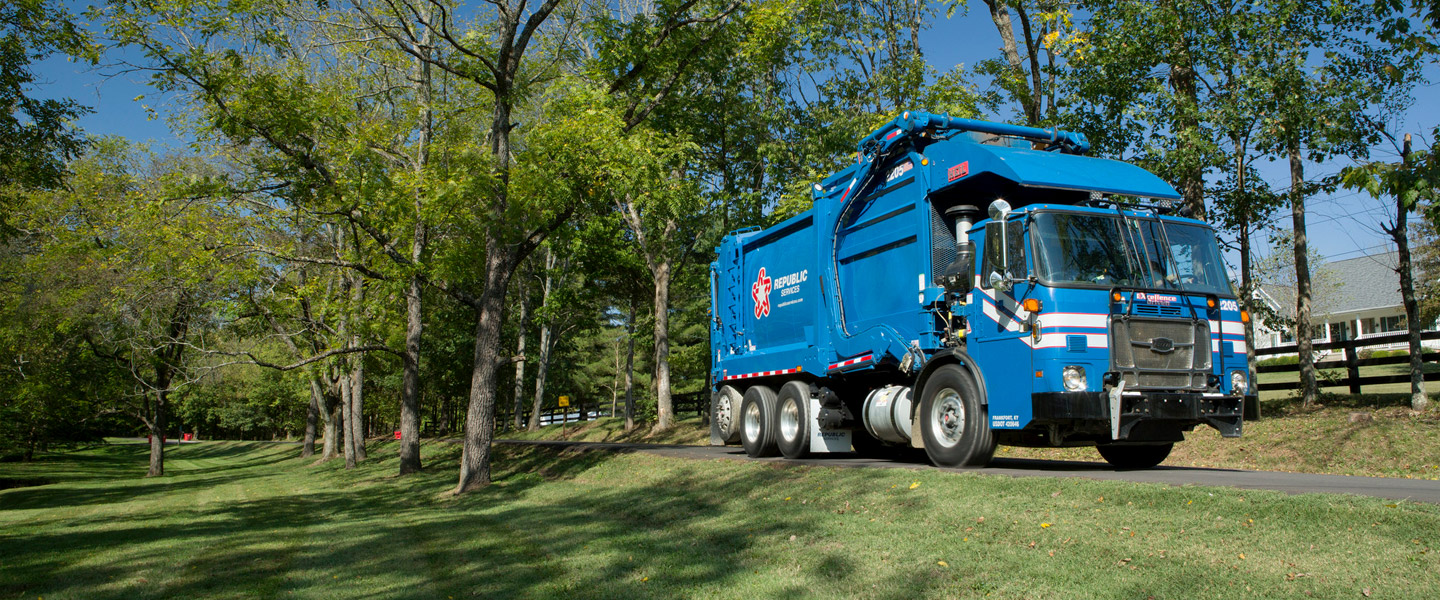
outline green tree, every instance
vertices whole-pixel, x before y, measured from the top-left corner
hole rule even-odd
[[[26,189],[50,189],[61,184],[66,163],[80,154],[85,140],[73,124],[75,120],[90,110],[71,99],[40,99],[33,97],[37,82],[30,63],[61,53],[93,64],[98,57],[98,50],[85,31],[76,26],[74,17],[59,3],[46,0],[10,0],[0,5],[0,236],[7,236],[15,196]]]
[[[1261,150],[1288,160],[1290,168],[1290,198],[1296,274],[1296,319],[1298,331],[1309,331],[1312,306],[1305,201],[1317,186],[1304,177],[1304,160],[1318,162],[1337,155],[1362,158],[1379,138],[1375,124],[1384,112],[1394,110],[1417,75],[1414,53],[1395,53],[1393,48],[1374,40],[1372,31],[1389,13],[1380,6],[1352,6],[1338,7],[1288,0],[1267,1],[1261,25],[1267,36],[1253,46],[1263,75],[1254,82],[1269,100],[1261,105]],[[1318,392],[1310,337],[1298,336],[1302,394],[1305,405],[1315,402]]]
[[[167,433],[173,393],[201,376],[205,367],[194,360],[207,334],[224,320],[219,312],[225,299],[243,280],[249,266],[228,245],[242,219],[232,206],[218,199],[193,197],[185,193],[191,181],[214,169],[198,159],[180,156],[157,156],[115,140],[103,140],[93,152],[72,164],[66,192],[45,192],[28,195],[20,227],[38,247],[21,267],[26,273],[53,278],[46,283],[62,290],[47,309],[65,315],[91,353],[129,375],[127,387],[113,405],[143,423],[151,438],[149,476],[163,475],[163,438]]]
[[[1055,0],[1042,0],[1031,2],[1020,0],[985,0],[993,23],[1002,40],[1002,58],[982,61],[978,69],[979,74],[991,76],[998,87],[1020,107],[1026,126],[1055,125],[1059,117],[1057,91],[1063,71],[1063,61],[1059,48],[1073,38],[1072,3]],[[1024,44],[1023,55],[1016,35],[1017,23],[1011,17],[1012,8],[1018,18],[1019,38]]]
[[[1416,290],[1408,223],[1410,213],[1418,209],[1422,201],[1436,202],[1437,198],[1435,185],[1440,182],[1440,162],[1431,151],[1412,152],[1411,134],[1404,134],[1400,163],[1371,162],[1345,169],[1342,173],[1342,184],[1349,189],[1363,189],[1377,199],[1392,197],[1395,203],[1394,220],[1380,225],[1397,246],[1398,260],[1395,269],[1399,279],[1399,287],[1407,323],[1411,378],[1411,407],[1417,411],[1423,411],[1428,404],[1422,370],[1423,350],[1421,343],[1422,317]]]

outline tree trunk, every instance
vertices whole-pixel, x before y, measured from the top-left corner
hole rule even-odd
[[[1015,6],[1016,13],[1020,20],[1027,51],[1031,79],[1030,102],[1035,114],[1037,125],[1044,114],[1043,100],[1044,87],[1039,59],[1039,48],[1032,30],[1028,14],[1023,4],[1017,2]]]
[[[317,434],[317,421],[320,415],[323,394],[318,379],[312,376],[309,380],[310,394],[310,400],[307,410],[301,458],[307,458],[313,456],[315,449],[315,442]]]
[[[513,421],[515,430],[518,431],[525,426],[523,404],[525,388],[524,384],[525,358],[529,302],[529,295],[525,293],[524,286],[520,284],[520,310],[518,324],[517,360],[515,366],[514,399],[514,412]]]
[[[551,319],[547,316],[541,324],[539,343],[539,358],[537,364],[536,389],[534,394],[532,415],[529,425],[529,431],[535,431],[539,429],[539,414],[543,404],[544,391],[553,342],[552,338],[553,326]],[[553,275],[555,267],[555,255],[552,248],[547,248],[541,312],[547,314],[545,310],[550,304],[553,282]]]
[[[503,322],[504,302],[508,281],[514,269],[509,248],[502,247],[500,241],[493,239],[486,240],[486,260],[485,287],[479,298],[471,383],[465,423],[464,439],[458,484],[454,491],[458,494],[483,488],[490,483],[491,444],[494,427],[497,360]]]
[[[1428,402],[1423,376],[1423,348],[1421,344],[1421,327],[1419,309],[1414,287],[1411,255],[1408,237],[1408,209],[1403,191],[1396,196],[1397,215],[1394,228],[1390,228],[1390,233],[1398,248],[1398,262],[1397,269],[1400,281],[1400,289],[1407,322],[1411,383],[1411,404],[1414,411],[1422,411],[1426,409]],[[1404,167],[1408,170],[1411,157],[1411,135],[1405,134],[1402,158]]]
[[[1174,32],[1175,38],[1173,45],[1169,83],[1178,101],[1178,142],[1181,148],[1189,148],[1192,152],[1181,152],[1186,163],[1181,166],[1179,186],[1186,206],[1190,207],[1193,218],[1203,220],[1205,214],[1204,191],[1204,165],[1199,156],[1192,154],[1202,140],[1199,119],[1197,75],[1194,68],[1191,50],[1182,32]],[[1167,0],[1162,4],[1165,10],[1174,14],[1177,20],[1185,19],[1175,8],[1173,0]]]
[[[1252,260],[1250,238],[1251,229],[1250,214],[1251,207],[1246,199],[1245,145],[1234,138],[1236,174],[1237,205],[1242,202],[1246,203],[1239,212],[1239,232],[1241,272],[1241,284],[1240,305],[1243,310],[1247,311],[1251,318],[1243,320],[1244,335],[1247,351],[1247,378],[1251,386],[1250,391],[1254,392],[1258,400],[1258,360],[1255,350],[1254,320],[1256,312],[1253,308],[1255,290],[1252,274]]]
[[[340,400],[337,385],[327,383],[326,387],[322,414],[324,419],[325,433],[321,460],[327,460],[335,458],[340,451],[340,446],[343,436],[341,424],[343,423],[342,404]]]
[[[419,273],[411,275],[406,295],[407,319],[403,365],[400,422],[399,473],[403,475],[421,471],[419,386],[420,346],[423,329],[421,288],[422,282]],[[422,16],[419,40],[413,45],[412,50],[416,55],[414,81],[420,104],[419,122],[414,169],[417,179],[423,179],[428,163],[433,116],[431,106],[431,66],[428,61],[435,7],[431,6]],[[428,234],[421,194],[417,191],[414,198],[415,220],[410,258],[412,264],[417,265],[423,263]]]
[[[151,408],[151,413],[145,423],[149,432],[149,465],[146,477],[158,477],[164,475],[164,439],[166,423],[166,405],[169,383],[168,379],[162,376],[156,386],[155,400]]]
[[[357,433],[354,428],[355,420],[352,415],[354,406],[352,399],[352,380],[344,368],[338,368],[338,375],[341,400],[341,412],[343,436],[342,443],[346,469],[352,469],[356,467],[357,460],[355,452],[356,445],[355,441]]]
[[[635,338],[635,331],[636,307],[633,297],[630,303],[630,309],[627,321],[627,347],[624,382],[625,388],[625,431],[628,432],[634,429],[635,423],[634,372]]]
[[[363,354],[356,354],[354,360],[354,368],[351,374],[351,397],[352,405],[351,416],[353,420],[354,444],[355,459],[357,463],[363,461],[367,458],[365,447],[366,431],[364,416],[364,398],[363,394],[364,380],[364,361]]]
[[[420,345],[423,328],[421,308],[421,281],[417,274],[411,277],[406,295],[407,307],[407,319],[403,359],[402,392],[400,411],[400,425],[401,439],[399,451],[399,474],[404,475],[420,471],[422,467],[420,455],[419,376]],[[416,241],[413,254],[420,254],[422,244]],[[423,235],[423,226],[416,225],[416,237]]]
[[[997,30],[1002,40],[1002,50],[1013,77],[1023,82],[1025,72],[1019,56],[1010,15],[1006,4],[1008,0],[985,0]],[[1031,102],[1031,98],[1026,95],[1020,97],[1027,125],[1037,127],[1040,123],[1039,109]]]
[[[1305,204],[1303,163],[1298,139],[1290,142],[1288,150],[1291,176],[1291,193],[1293,238],[1296,286],[1296,334],[1303,405],[1309,407],[1319,398],[1314,363],[1311,327],[1311,285],[1308,258],[1308,245],[1305,220]]]
[[[668,326],[668,310],[671,262],[667,259],[660,259],[653,271],[655,282],[654,296],[655,384],[657,396],[657,407],[658,419],[654,431],[663,431],[673,427],[674,421],[670,382]]]

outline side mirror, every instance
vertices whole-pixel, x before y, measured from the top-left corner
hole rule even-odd
[[[988,279],[989,287],[1002,291],[1009,292],[1012,288],[1012,283],[1010,279],[997,271],[992,271]]]
[[[988,212],[993,224],[998,226],[998,230],[987,231],[987,239],[993,239],[989,236],[998,236],[998,246],[1000,250],[999,272],[992,272],[988,278],[989,287],[1007,292],[1012,288],[1007,274],[1011,272],[1009,262],[1008,251],[1009,241],[1007,220],[1011,210],[1010,206],[1004,199],[997,199],[989,205]],[[996,246],[986,246],[992,248]]]
[[[976,251],[974,242],[968,241],[957,245],[957,254],[955,259],[946,269],[943,274],[941,283],[947,292],[955,294],[964,294],[974,287],[975,267],[975,257]]]

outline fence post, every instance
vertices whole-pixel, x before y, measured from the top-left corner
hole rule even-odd
[[[1353,395],[1357,395],[1361,393],[1359,372],[1357,362],[1357,354],[1354,339],[1344,341],[1344,349],[1347,372],[1347,377],[1349,385],[1349,393]]]

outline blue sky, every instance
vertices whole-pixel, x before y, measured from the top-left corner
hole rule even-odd
[[[95,69],[54,56],[36,66],[41,78],[40,96],[74,98],[96,110],[78,122],[88,134],[118,136],[165,145],[183,145],[186,141],[171,132],[165,119],[174,107],[169,99],[149,88],[144,73],[124,73],[112,68]],[[1312,198],[1308,204],[1308,229],[1312,247],[1329,259],[1344,259],[1394,249],[1379,227],[1379,223],[1389,218],[1391,200],[1376,200],[1363,193],[1341,191],[1336,194]],[[920,38],[928,60],[938,72],[946,72],[958,64],[970,71],[978,61],[999,55],[1000,38],[981,3],[974,3],[970,14],[938,19]],[[1429,133],[1440,121],[1440,84],[1429,83],[1416,90],[1415,101],[1400,128],[1416,134],[1416,148],[1427,148],[1430,144]],[[1289,187],[1288,166],[1274,163],[1260,166],[1263,176],[1277,189]],[[1344,159],[1321,164],[1306,164],[1306,174],[1312,178],[1334,173],[1352,163]],[[1380,160],[1396,160],[1396,151],[1389,146],[1373,149],[1372,158]],[[82,11],[89,2],[70,0],[67,4],[76,12]],[[1427,74],[1432,80],[1440,81],[1440,69],[1432,65]],[[1277,217],[1279,226],[1289,228],[1288,210]],[[1263,252],[1267,242],[1262,234],[1252,241]],[[113,54],[106,57],[108,62],[137,57]],[[144,107],[149,106],[159,118],[153,118]]]

